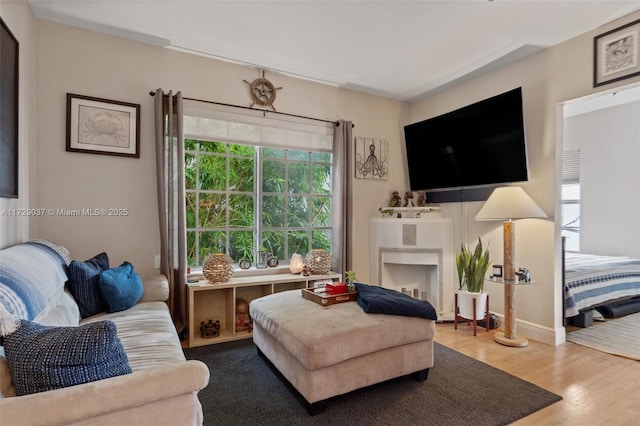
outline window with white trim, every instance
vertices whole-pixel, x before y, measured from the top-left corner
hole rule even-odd
[[[187,257],[189,266],[200,266],[208,254],[226,251],[237,263],[244,258],[253,261],[255,250],[265,249],[281,261],[287,261],[293,253],[305,254],[315,247],[331,250],[331,236],[332,127],[274,120],[265,121],[262,117],[238,115],[217,111],[190,109],[185,106],[184,124],[185,146],[185,183],[187,222]]]
[[[580,193],[580,149],[574,150],[568,150],[563,152],[562,174],[561,215],[561,232],[563,237],[566,237],[565,242],[565,251],[580,252],[580,202],[581,198]]]

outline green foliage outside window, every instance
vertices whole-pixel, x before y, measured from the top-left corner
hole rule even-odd
[[[186,139],[185,144],[185,172],[187,240],[187,257],[189,266],[201,265],[207,255],[217,252],[226,252],[237,262],[244,258],[252,260],[258,247],[263,247],[280,260],[287,261],[294,252],[304,254],[314,248],[331,249],[331,154],[268,148],[260,148],[249,145],[233,144]],[[261,176],[256,176],[256,170],[261,170]]]

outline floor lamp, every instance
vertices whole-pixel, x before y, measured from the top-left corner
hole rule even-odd
[[[535,218],[545,218],[549,217],[542,210],[526,193],[521,187],[510,186],[496,188],[479,211],[475,218],[480,221],[493,220],[503,220],[503,282],[505,286],[505,319],[504,332],[497,332],[494,336],[494,341],[508,346],[519,347],[527,346],[528,342],[525,338],[517,337],[515,323],[515,304],[514,285],[517,284],[515,272],[515,234],[514,219]]]

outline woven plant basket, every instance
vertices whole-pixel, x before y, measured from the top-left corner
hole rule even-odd
[[[328,251],[321,249],[315,249],[309,252],[305,258],[305,263],[308,267],[311,274],[317,274],[321,275],[326,274],[330,272],[332,267],[332,259],[331,255]]]
[[[203,275],[208,279],[210,283],[220,283],[227,282],[233,274],[233,260],[227,254],[221,253],[216,253],[208,256],[203,263]]]

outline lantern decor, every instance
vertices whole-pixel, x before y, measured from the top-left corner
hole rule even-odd
[[[224,253],[216,253],[208,256],[205,260],[202,267],[203,275],[208,279],[210,283],[220,283],[227,282],[233,274],[233,261],[230,256]]]
[[[321,275],[326,274],[330,272],[332,267],[332,259],[331,255],[328,251],[321,249],[314,249],[308,253],[305,259],[305,262],[309,268],[309,272],[312,274],[317,274]]]
[[[210,318],[206,324],[203,320],[200,327],[201,338],[206,339],[220,336],[219,335],[220,325],[219,319],[214,322]]]
[[[293,253],[291,257],[289,265],[289,269],[292,274],[299,274],[302,272],[303,268],[304,265],[303,260],[301,255],[297,253]]]

